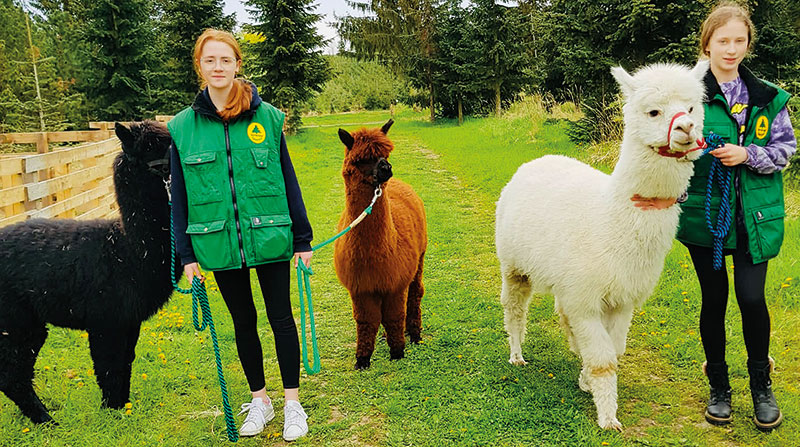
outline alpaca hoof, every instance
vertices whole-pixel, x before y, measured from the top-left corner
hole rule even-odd
[[[421,335],[417,333],[418,334],[411,333],[410,335],[409,333],[410,342],[414,344],[419,344],[421,340]]]
[[[527,363],[521,355],[522,354],[512,354],[508,360],[510,364],[518,366],[522,366],[527,365]]]
[[[396,351],[390,350],[390,360],[399,360],[404,358],[404,349],[401,349]]]
[[[58,423],[47,413],[43,413],[39,415],[38,414],[35,418],[31,418],[31,421],[36,424],[42,425],[45,424],[53,426],[58,426]]]
[[[621,423],[614,417],[612,417],[603,422],[597,421],[601,428],[608,430],[612,429],[619,432],[623,432],[623,427]]]
[[[357,359],[356,363],[354,367],[356,370],[362,370],[366,369],[370,367],[370,358],[368,357],[357,357]]]

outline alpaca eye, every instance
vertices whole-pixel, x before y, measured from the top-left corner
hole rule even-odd
[[[647,113],[652,117],[656,117],[660,115],[660,111],[656,110],[652,110]]]
[[[688,109],[688,113],[691,114],[693,111],[693,107],[691,107]]]

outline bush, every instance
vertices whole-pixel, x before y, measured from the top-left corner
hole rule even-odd
[[[332,68],[334,77],[326,83],[322,91],[309,104],[312,111],[319,113],[330,113],[345,112],[353,110],[375,110],[388,109],[392,103],[397,103],[403,94],[405,83],[384,66],[376,62],[366,61],[360,61],[346,56],[326,56]]]
[[[621,97],[617,96],[610,102],[605,98],[593,99],[584,101],[581,106],[584,116],[577,121],[571,123],[567,130],[570,140],[577,144],[589,144],[607,141],[617,141],[622,139],[623,130],[622,107]]]

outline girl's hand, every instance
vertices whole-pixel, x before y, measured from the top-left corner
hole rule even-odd
[[[675,204],[678,198],[648,198],[635,194],[630,200],[634,202],[634,206],[643,210],[661,210],[666,209]]]
[[[184,265],[184,273],[189,281],[190,285],[193,281],[194,276],[200,277],[202,283],[205,279],[200,270],[199,266],[197,262],[195,262]]]
[[[298,258],[302,260],[305,266],[308,267],[310,266],[310,261],[313,255],[313,251],[309,251],[305,252],[296,252],[294,255],[294,267],[297,268],[298,264]]]
[[[723,146],[712,151],[710,153],[721,161],[723,165],[731,167],[743,163],[749,158],[746,150],[744,147],[728,143]]]

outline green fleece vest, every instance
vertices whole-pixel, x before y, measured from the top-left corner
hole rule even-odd
[[[742,208],[744,221],[750,252],[754,263],[759,263],[777,256],[784,237],[784,199],[781,173],[759,174],[742,165],[732,167],[729,203],[732,212],[731,227],[725,241],[724,248],[735,248],[737,239],[736,216],[740,205]],[[688,188],[688,200],[681,205],[682,211],[677,237],[682,242],[695,245],[709,247],[713,246],[713,238],[707,227],[704,206],[708,177],[713,156],[708,154],[695,162],[694,173]],[[743,147],[752,144],[765,146],[769,140],[773,120],[788,101],[789,93],[765,81],[761,81],[777,90],[777,95],[763,108],[751,104],[749,118],[745,124]],[[730,107],[722,94],[718,93],[705,103],[704,136],[708,136],[711,131],[723,138],[727,143],[738,144],[739,131],[737,122],[730,112]],[[717,186],[712,189],[711,212],[712,223],[716,223],[722,194]],[[738,195],[734,184],[737,177],[739,181]]]
[[[293,236],[280,159],[280,144],[284,113],[263,102],[251,118],[241,118],[229,123],[196,112],[189,107],[178,114],[168,123],[168,128],[179,153],[186,185],[188,204],[188,226],[186,232],[190,237],[196,258],[202,267],[209,270],[223,270],[287,260],[293,256]]]

